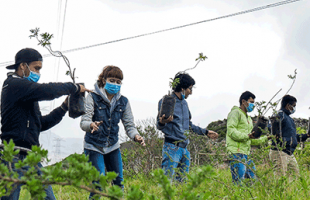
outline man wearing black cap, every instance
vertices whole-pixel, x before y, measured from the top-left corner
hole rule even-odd
[[[78,92],[92,92],[81,85],[70,83],[53,83],[41,84],[37,83],[40,77],[40,71],[42,67],[42,57],[40,53],[34,49],[26,48],[19,51],[15,57],[15,64],[5,67],[16,71],[12,73],[8,73],[8,78],[4,81],[1,94],[1,133],[1,140],[9,142],[12,139],[16,146],[26,150],[20,152],[14,162],[18,162],[18,160],[22,160],[26,157],[27,149],[31,150],[31,146],[35,145],[39,146],[39,138],[40,132],[47,130],[59,123],[62,119],[68,109],[68,105],[67,98],[60,107],[54,109],[50,114],[43,116],[41,114],[38,101],[51,100],[58,98],[64,95],[69,95]],[[18,199],[20,191],[20,184],[11,194],[9,197],[3,197],[0,199]],[[51,185],[46,189],[47,199],[55,199]],[[38,168],[42,167],[41,163],[38,163]],[[22,177],[22,172],[18,170],[17,171]],[[41,175],[41,170],[37,172]]]

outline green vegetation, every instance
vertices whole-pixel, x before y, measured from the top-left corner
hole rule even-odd
[[[171,191],[167,189],[165,190],[157,179],[151,178],[143,174],[142,173],[133,177],[125,177],[125,199],[197,199],[282,199],[307,199],[310,194],[309,188],[310,184],[310,173],[307,167],[300,165],[301,173],[301,178],[295,180],[290,183],[288,179],[284,177],[279,177],[278,179],[274,179],[272,171],[270,171],[266,165],[258,165],[257,173],[260,177],[262,184],[257,180],[251,187],[244,186],[244,187],[235,186],[231,181],[231,175],[229,169],[218,169],[212,170],[212,173],[208,173],[204,176],[201,177],[201,183],[193,189],[189,190],[193,185],[182,184],[171,185],[168,182],[165,186],[170,185],[171,186]],[[54,193],[57,199],[61,200],[70,199],[75,200],[88,198],[89,193],[85,191],[77,189],[72,186],[67,186],[63,187],[59,186],[53,186]],[[203,170],[211,167],[192,167],[191,169],[190,176],[196,176],[205,175],[197,172],[198,171],[206,172]],[[23,190],[20,199],[31,199],[29,193],[25,190]],[[139,192],[139,198],[133,198],[131,192],[135,190]],[[168,194],[175,194],[170,198],[164,198],[170,195]],[[189,191],[189,194],[184,194],[184,191]],[[199,180],[195,179],[196,183],[199,183]]]
[[[23,187],[20,199],[42,199],[44,195],[42,183],[52,184],[55,195],[57,199],[87,199],[90,191],[95,191],[105,199],[186,199],[190,200],[199,199],[292,199],[308,199],[310,182],[310,143],[300,144],[295,152],[295,156],[298,161],[300,169],[300,177],[289,176],[285,177],[274,177],[272,165],[269,159],[269,146],[267,145],[252,149],[251,157],[256,165],[256,172],[257,180],[253,183],[245,179],[243,186],[237,186],[232,183],[231,175],[228,166],[228,162],[223,141],[211,141],[206,137],[190,134],[189,135],[191,142],[189,148],[192,160],[191,165],[190,172],[186,183],[180,183],[172,182],[165,176],[160,168],[161,158],[161,150],[163,142],[162,138],[158,138],[158,131],[154,126],[153,121],[146,121],[138,126],[138,131],[144,136],[147,145],[145,149],[131,142],[125,143],[122,147],[122,155],[124,163],[124,181],[125,188],[124,193],[116,186],[110,184],[115,174],[109,172],[107,176],[100,176],[98,172],[87,162],[87,158],[83,155],[73,154],[64,161],[48,167],[44,168],[42,177],[37,176],[35,171],[26,174],[25,178],[20,180],[27,184]],[[2,164],[0,167],[2,173],[0,177],[0,187],[1,195],[3,195],[4,187],[10,185],[16,176],[13,172]],[[33,166],[39,161],[46,158],[46,151],[34,146],[33,152],[29,154],[28,159],[18,165],[26,164]],[[10,143],[2,153],[5,160],[11,160],[18,151],[13,151],[13,143]],[[297,129],[298,133],[303,133],[306,131],[305,126],[309,121],[302,119],[295,119],[295,123],[299,125]],[[96,190],[95,186],[91,184],[91,180],[100,180],[100,184],[103,188],[103,191]],[[213,123],[213,127],[217,128],[216,124],[222,127],[222,121]]]

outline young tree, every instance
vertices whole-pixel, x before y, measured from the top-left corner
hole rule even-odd
[[[163,100],[160,111],[160,116],[166,115],[165,116],[165,118],[168,118],[169,116],[173,116],[175,103],[175,98],[171,96],[172,91],[180,82],[179,78],[174,78],[176,79],[170,78],[171,80],[169,83],[169,85],[171,89],[171,91],[168,91],[168,95],[163,96]],[[200,62],[201,61],[203,61],[208,58],[202,54],[204,53],[199,53],[199,57],[194,60],[198,62],[196,64],[193,68],[189,68],[183,71],[179,72],[178,72],[176,76],[180,74],[184,74],[187,72],[185,71],[191,70],[196,68]]]
[[[41,34],[39,34],[40,28],[30,29],[31,35],[28,37],[32,38],[36,38],[39,43],[37,44],[47,49],[50,53],[52,55],[56,57],[62,57],[69,70],[66,73],[66,75],[70,76],[71,80],[72,78],[73,83],[76,83],[75,79],[79,77],[75,77],[75,72],[76,68],[72,69],[70,63],[68,59],[65,55],[63,55],[61,51],[56,51],[52,50],[51,43],[51,39],[53,38],[53,34],[50,34],[46,32]],[[84,98],[85,94],[79,93],[78,94],[69,96],[69,116],[73,118],[76,118],[84,114],[85,114],[84,102]],[[79,83],[83,85],[85,84],[81,83]]]

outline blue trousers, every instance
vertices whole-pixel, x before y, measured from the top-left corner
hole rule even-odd
[[[99,174],[105,174],[105,167],[108,172],[112,172],[112,171],[118,174],[118,175],[114,181],[113,179],[113,184],[120,186],[123,190],[124,187],[122,183],[123,179],[123,168],[121,154],[120,149],[117,149],[107,154],[102,154],[92,150],[84,149],[84,153],[89,156],[89,162],[91,162],[94,167],[101,173]],[[94,194],[92,193],[91,192],[89,198],[91,199]],[[101,190],[101,187],[97,189]]]
[[[162,169],[164,170],[165,174],[171,178],[173,178],[175,174],[175,169],[179,169],[176,177],[175,178],[177,181],[182,182],[185,176],[186,175],[184,174],[189,172],[190,160],[190,152],[186,149],[188,148],[182,148],[175,145],[171,143],[165,142],[163,146],[162,157]]]
[[[232,177],[232,179],[233,183],[238,184],[240,184],[243,179],[247,178],[251,178],[255,179],[255,175],[254,172],[256,169],[253,161],[249,159],[248,160],[248,155],[242,154],[234,154],[230,155],[230,166]],[[237,161],[242,161],[240,162]]]
[[[13,171],[16,171],[19,175],[19,179],[23,176],[23,172],[24,174],[29,168],[28,166],[24,167],[21,169],[15,169],[15,162],[16,164],[19,160],[23,161],[26,157],[26,155],[22,155],[18,154],[14,157],[13,161],[12,166]],[[1,197],[1,200],[18,200],[19,198],[21,188],[22,184],[17,184],[19,185],[14,184],[13,187],[17,187],[11,192],[12,193],[8,196]],[[51,186],[49,185],[45,190],[47,196],[44,198],[47,200],[56,200]],[[42,175],[40,168],[42,168],[42,164],[40,163],[38,163],[37,168],[38,169],[37,172],[38,175]],[[0,161],[3,163],[8,166],[8,163],[4,161]]]

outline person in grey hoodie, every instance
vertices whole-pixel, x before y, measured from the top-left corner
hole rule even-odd
[[[174,80],[179,79],[179,82],[175,88],[173,88],[173,92],[172,96],[176,99],[173,116],[167,116],[168,118],[166,120],[165,115],[161,116],[157,115],[157,128],[164,133],[165,137],[162,154],[162,167],[166,174],[172,178],[175,173],[175,169],[178,168],[180,172],[176,178],[177,181],[183,181],[184,174],[189,172],[190,160],[190,153],[187,149],[187,145],[189,144],[189,140],[185,133],[190,131],[195,133],[199,135],[205,135],[212,139],[216,139],[219,135],[215,132],[195,125],[190,121],[192,117],[186,100],[188,96],[192,94],[193,86],[195,85],[195,81],[190,75],[183,73],[179,73],[175,76]],[[158,105],[158,111],[160,112],[162,102],[162,98]]]
[[[95,90],[86,97],[86,104],[85,102],[86,113],[82,116],[80,125],[82,130],[86,132],[84,140],[84,153],[89,156],[89,160],[92,164],[101,174],[105,174],[105,166],[108,171],[113,171],[118,174],[117,178],[112,182],[117,186],[124,187],[122,183],[123,179],[123,169],[120,149],[119,134],[119,122],[122,120],[126,133],[130,138],[144,146],[145,146],[144,139],[139,134],[136,128],[135,129],[134,119],[128,99],[120,94],[120,90],[123,78],[123,74],[119,67],[113,66],[105,66],[95,85]],[[92,192],[89,197],[92,198],[93,194]]]

